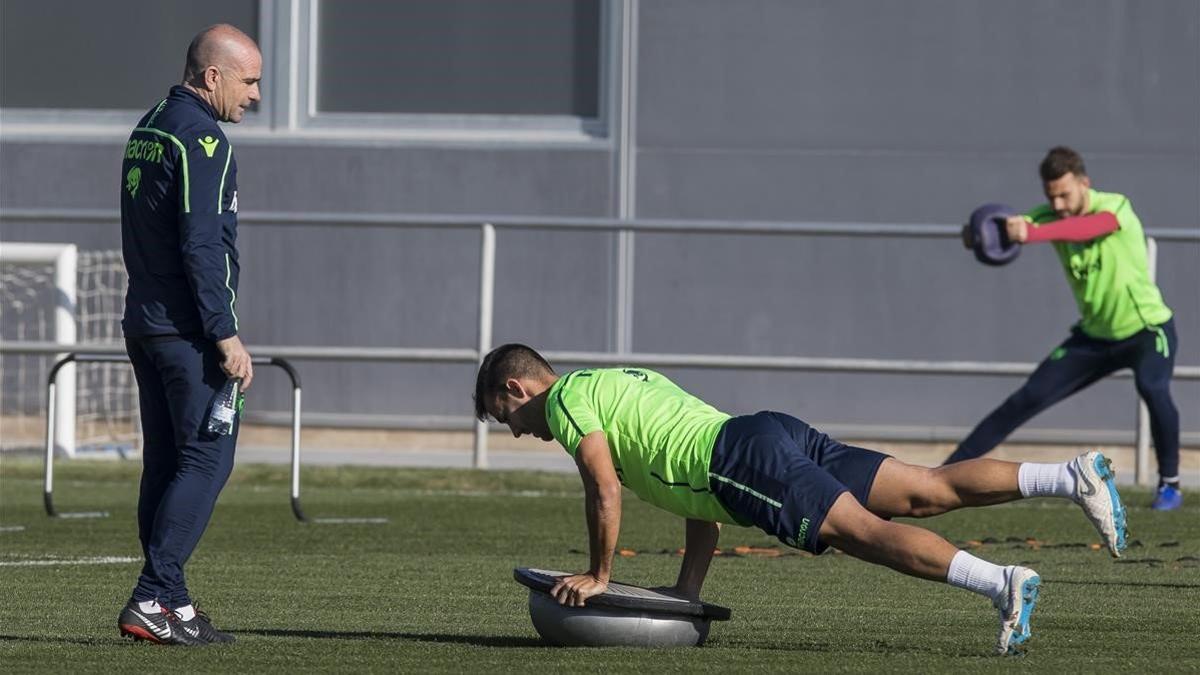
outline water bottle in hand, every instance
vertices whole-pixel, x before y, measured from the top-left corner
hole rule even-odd
[[[240,383],[240,378],[229,378],[216,397],[209,412],[209,421],[207,427],[207,432],[218,435],[229,435],[233,429],[235,418],[239,410],[238,402]]]

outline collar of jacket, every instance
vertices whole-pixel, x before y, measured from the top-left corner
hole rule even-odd
[[[217,122],[217,116],[214,108],[195,93],[183,85],[176,85],[171,88],[169,97],[188,102],[200,108],[210,117]]]

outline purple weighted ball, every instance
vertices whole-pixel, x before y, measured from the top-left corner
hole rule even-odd
[[[1006,218],[1017,215],[1016,211],[1005,205],[994,203],[987,203],[973,210],[967,225],[967,236],[977,260],[987,265],[996,266],[1006,265],[1016,259],[1021,249],[1021,243],[1010,241],[1007,235],[1005,224]]]

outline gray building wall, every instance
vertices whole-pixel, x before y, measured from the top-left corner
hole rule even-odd
[[[638,217],[889,223],[955,223],[985,200],[1027,207],[1041,200],[1035,165],[1049,146],[1065,142],[1083,151],[1096,187],[1128,194],[1146,227],[1197,227],[1200,215],[1200,4],[1186,0],[1145,3],[1129,1],[994,3],[977,0],[746,2],[652,0],[639,3],[634,137],[635,209]],[[980,266],[954,241],[930,239],[639,234],[636,238],[633,351],[896,358],[1037,361],[1064,337],[1078,313],[1050,249],[1030,246],[1013,265],[997,270]],[[475,342],[479,234],[463,230],[244,224],[239,239],[244,261],[238,312],[249,344],[444,347],[473,347]],[[616,216],[615,153],[611,139],[571,144],[348,142],[239,135],[235,127],[241,211]],[[673,370],[680,383],[729,411],[780,408],[818,423],[970,427],[1020,383],[1019,379],[888,376]],[[548,349],[613,349],[616,237],[597,233],[501,231],[498,241],[495,343],[518,340]],[[0,130],[0,207],[116,209],[122,137],[15,137]],[[302,362],[308,412],[396,415],[469,413],[473,368],[453,365],[362,365]],[[1175,243],[1160,247],[1160,286],[1176,314],[1180,364],[1200,364],[1200,245]],[[1132,383],[1107,381],[1032,421],[1036,428],[1131,429],[1134,418]],[[13,241],[73,241],[85,248],[118,248],[119,225],[6,222],[0,236]],[[1200,385],[1177,381],[1174,390],[1186,430],[1200,430]],[[264,373],[253,404],[260,409],[287,409],[282,376]]]
[[[1024,209],[1042,200],[1036,167],[1048,146],[1068,143],[1084,153],[1096,188],[1126,193],[1147,227],[1197,226],[1200,213],[1200,3],[1090,3],[1084,12],[1078,2],[994,3],[947,0],[735,3],[682,1],[643,3],[639,29],[638,214],[649,217],[909,223],[958,223],[979,203],[998,200]],[[1064,338],[1078,311],[1048,247],[1028,247],[1017,263],[999,270],[981,267],[950,241],[644,236],[638,238],[636,348],[645,351],[1036,361]],[[741,410],[783,406],[816,421],[971,426],[1018,384],[1020,379],[758,374],[732,380],[727,373],[689,374],[689,380]],[[1174,311],[1181,344],[1177,363],[1197,363],[1192,337],[1200,327],[1200,246],[1176,243],[1160,247],[1159,284]],[[1034,420],[1034,427],[1121,428],[1134,421],[1130,382],[1107,382]],[[1200,386],[1176,381],[1175,392],[1186,429],[1197,429]]]

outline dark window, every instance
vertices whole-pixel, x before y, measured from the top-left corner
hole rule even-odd
[[[322,1],[318,6],[317,107],[320,112],[524,115],[561,115],[592,119],[598,116],[599,84],[600,0],[412,0],[384,3]]]
[[[233,24],[257,40],[259,25],[259,0],[205,0],[201,3],[154,0],[4,0],[0,17],[0,107],[15,108],[101,109],[142,110],[150,107],[182,79],[188,45],[195,34],[208,25],[221,22]]]

